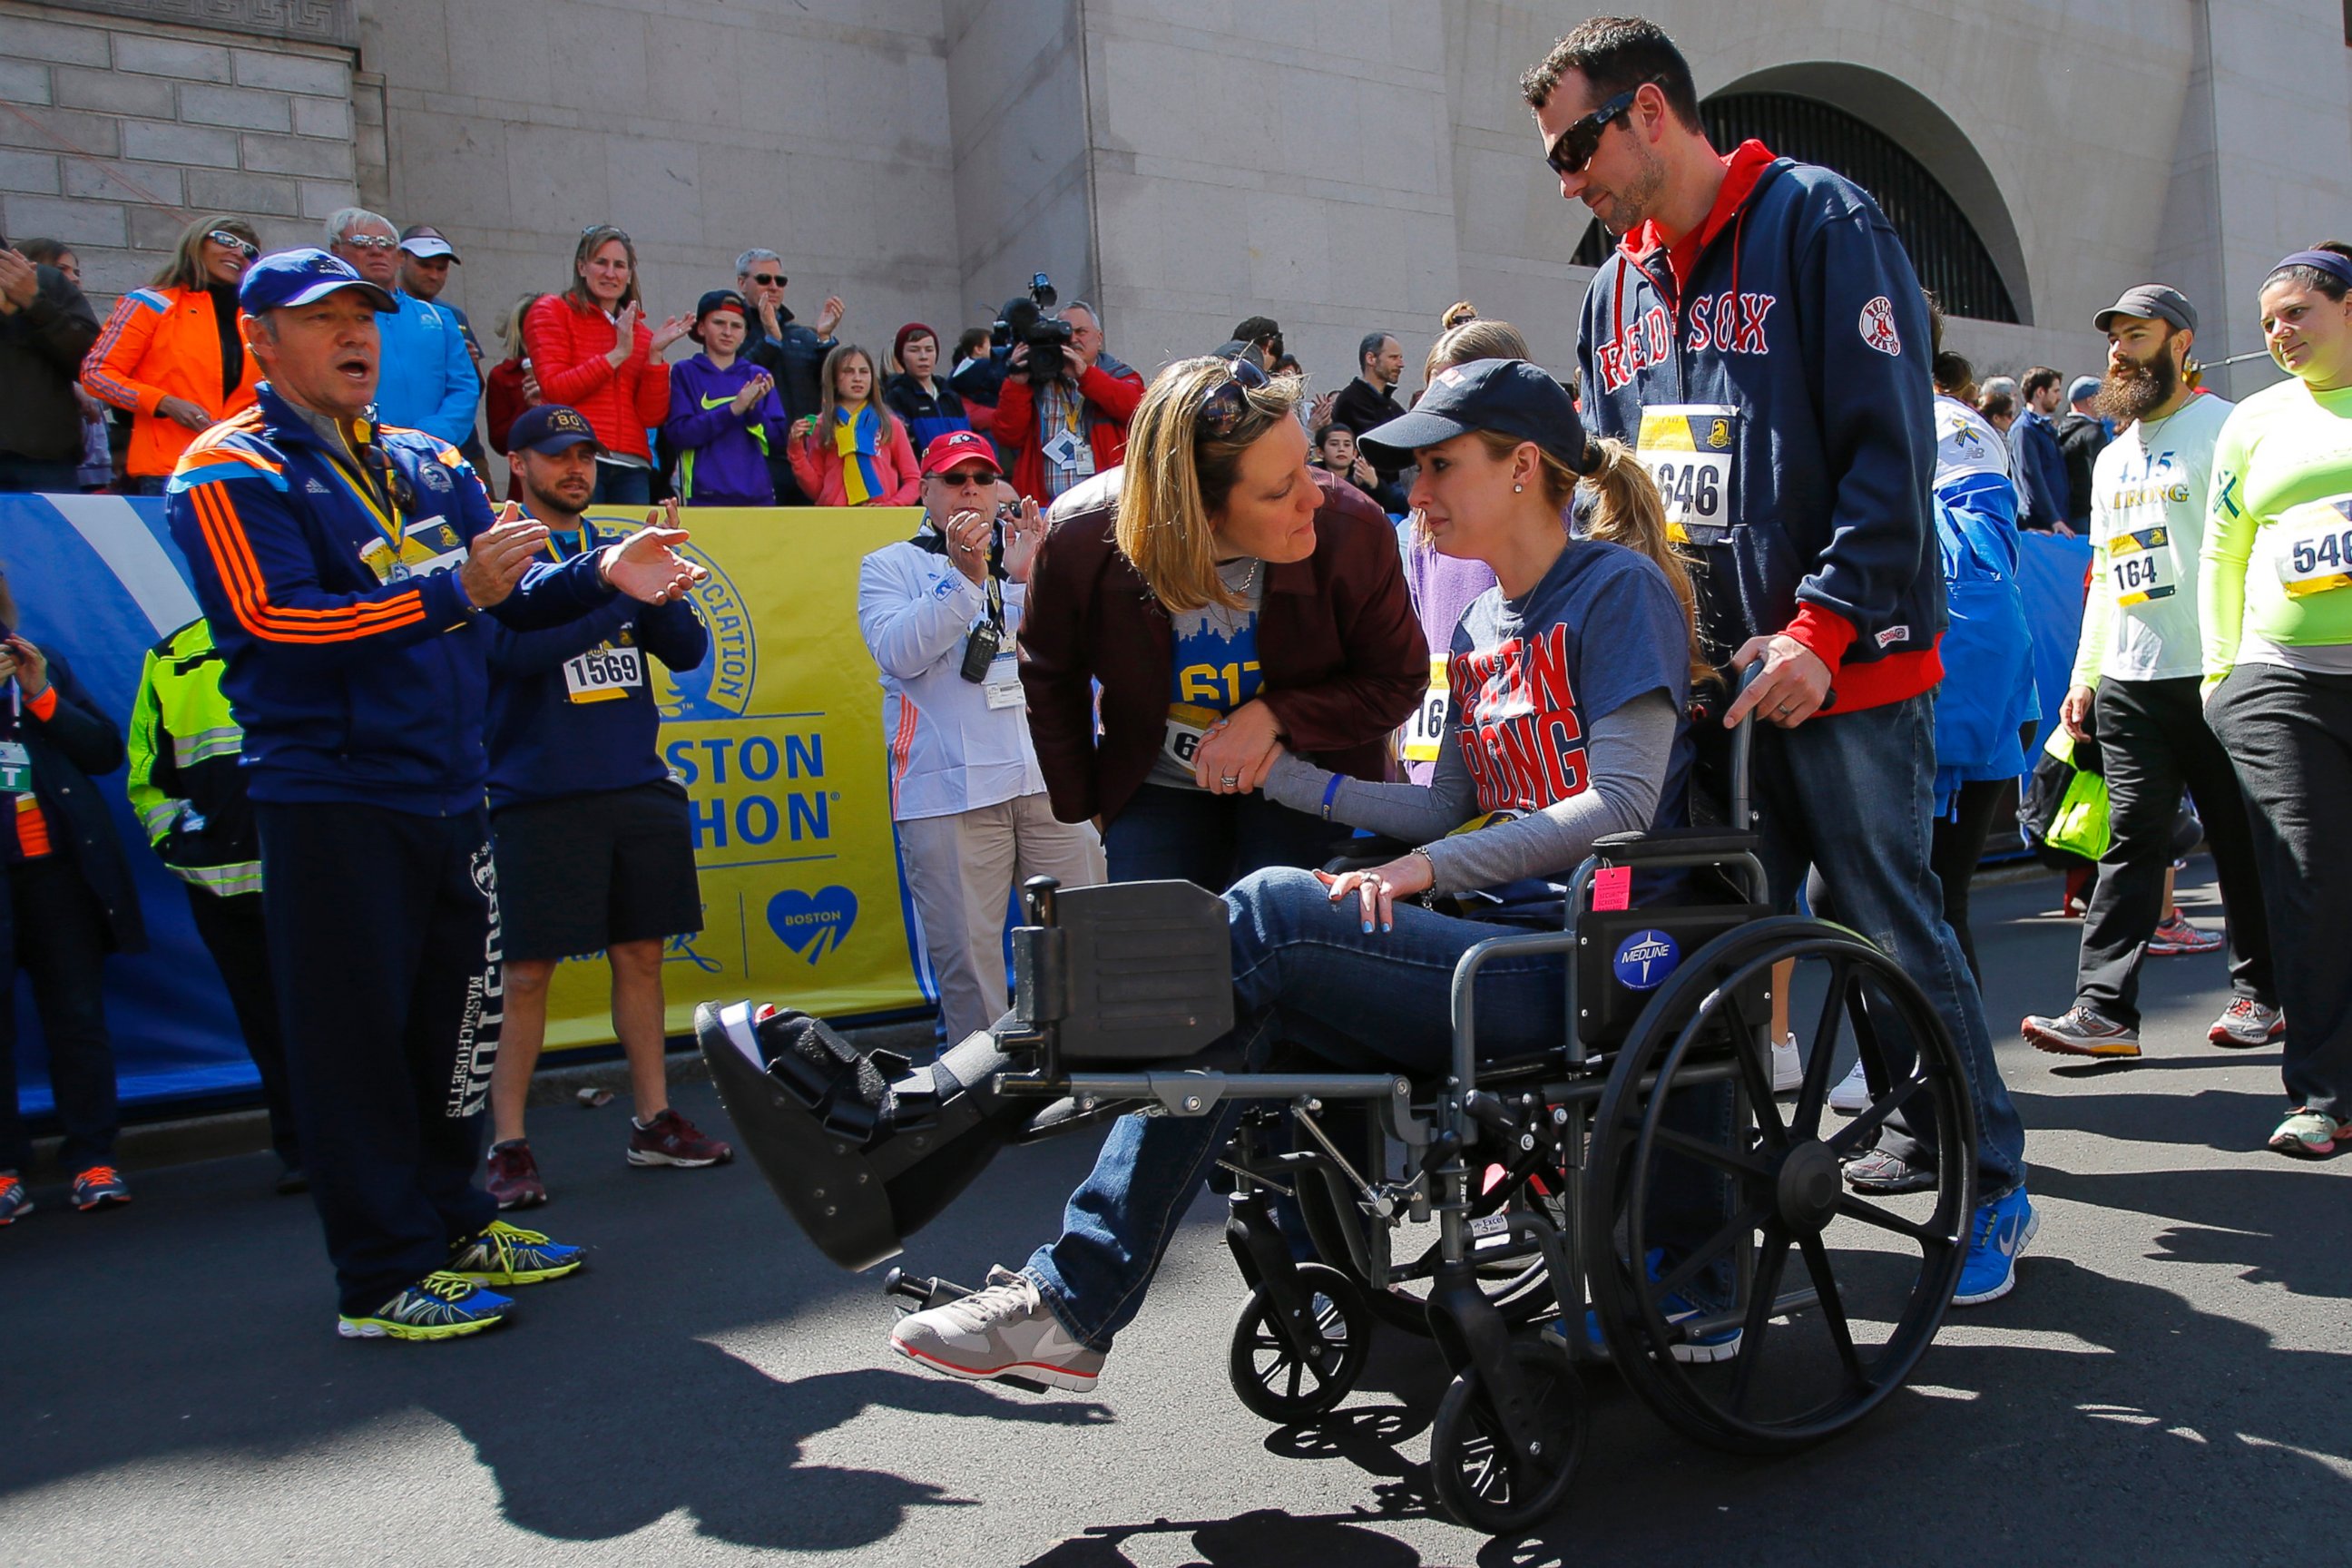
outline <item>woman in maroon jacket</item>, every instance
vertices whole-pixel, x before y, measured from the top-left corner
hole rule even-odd
[[[1195,359],[1171,365],[1146,394],[1132,422],[1125,464],[1065,494],[1034,569],[1020,632],[1021,671],[1034,747],[1057,818],[1103,824],[1112,880],[1182,879],[1216,891],[1265,866],[1318,866],[1345,831],[1320,816],[1277,805],[1257,791],[1280,747],[1341,773],[1374,781],[1387,776],[1390,734],[1413,710],[1428,679],[1428,652],[1403,579],[1392,524],[1358,490],[1308,467],[1308,437],[1294,413],[1303,390],[1295,377],[1270,381],[1249,362]]]

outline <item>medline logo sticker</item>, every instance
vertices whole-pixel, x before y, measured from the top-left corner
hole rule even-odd
[[[1680,965],[1679,945],[1671,935],[1655,929],[1644,929],[1627,937],[1615,952],[1612,963],[1619,983],[1634,991],[1651,991],[1660,984]]]

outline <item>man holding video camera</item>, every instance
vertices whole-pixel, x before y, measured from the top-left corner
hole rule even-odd
[[[1012,470],[1011,479],[1019,494],[1045,507],[1081,481],[1123,462],[1127,427],[1146,390],[1141,376],[1106,353],[1100,320],[1091,304],[1074,300],[1055,318],[1051,286],[1040,276],[1029,300],[1009,302],[1004,318],[1013,336],[994,427],[995,439]]]
[[[1013,500],[987,438],[965,429],[935,437],[920,459],[925,521],[912,540],[887,545],[866,557],[861,566],[858,611],[861,631],[882,673],[892,807],[908,884],[919,919],[950,1044],[992,1025],[1008,1005],[1002,935],[1013,888],[1042,873],[1074,888],[1105,880],[1104,852],[1094,826],[1055,820],[1029,736],[1013,648],[1031,564],[1046,527],[1036,500]]]

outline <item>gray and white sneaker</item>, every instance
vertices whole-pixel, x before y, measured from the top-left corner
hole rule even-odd
[[[1872,1097],[1862,1061],[1858,1058],[1852,1068],[1831,1090],[1827,1098],[1828,1106],[1832,1111],[1848,1116],[1858,1115],[1872,1104]]]
[[[1802,1083],[1803,1066],[1795,1037],[1790,1034],[1771,1046],[1772,1091],[1777,1096],[1796,1092]]]
[[[2235,997],[2209,1030],[2209,1041],[2233,1048],[2253,1048],[2282,1038],[2285,1031],[2282,1009],[2244,997]]]
[[[899,1353],[948,1375],[972,1381],[1013,1377],[1075,1392],[1089,1392],[1097,1383],[1105,1355],[1080,1344],[1063,1329],[1027,1275],[992,1267],[985,1288],[970,1296],[902,1317],[891,1333],[891,1346]]]
[[[2142,1055],[2137,1029],[2105,1018],[2080,1003],[2056,1016],[2027,1016],[2020,1026],[2022,1037],[2037,1048],[2051,1053],[2101,1058],[2133,1058]]]

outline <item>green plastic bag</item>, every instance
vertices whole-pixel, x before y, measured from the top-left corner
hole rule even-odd
[[[2070,781],[2043,838],[2047,846],[2073,853],[2095,863],[2105,855],[2111,842],[2108,787],[2103,775],[2077,771]]]

